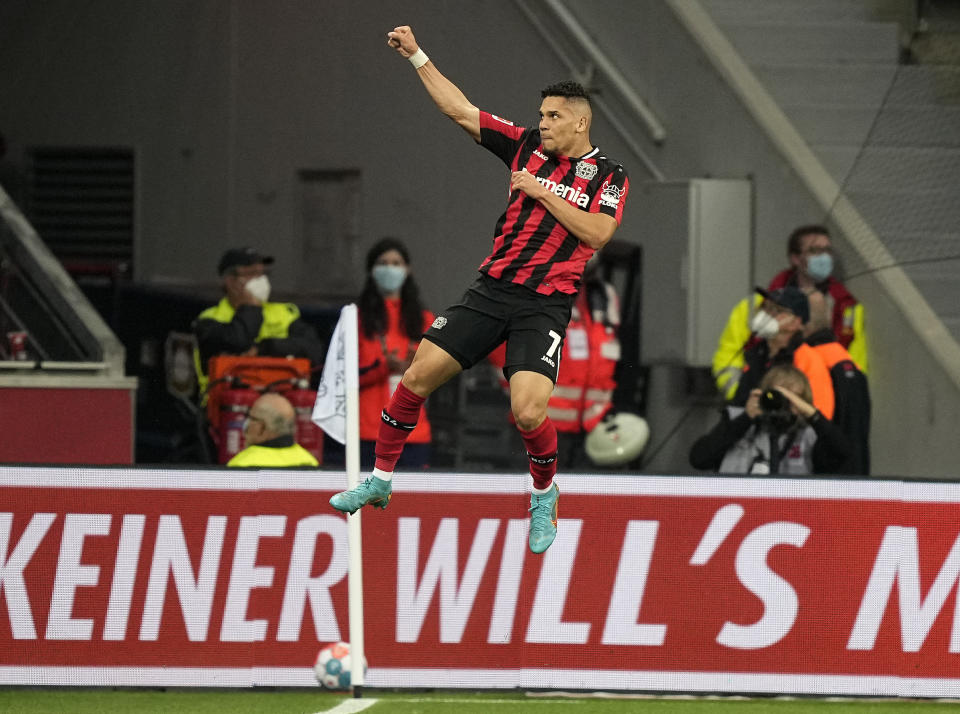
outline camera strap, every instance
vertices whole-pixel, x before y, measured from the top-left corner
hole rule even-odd
[[[794,442],[799,431],[800,424],[796,422],[785,431],[781,433],[777,432],[775,428],[770,428],[769,433],[769,446],[771,458],[770,469],[771,474],[779,474],[782,461],[788,453]],[[781,436],[785,439],[782,448],[778,448],[779,446],[778,441]]]

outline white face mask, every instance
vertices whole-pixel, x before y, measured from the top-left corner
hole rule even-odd
[[[780,325],[776,318],[762,310],[755,314],[751,321],[750,328],[752,332],[762,339],[769,339],[777,335],[780,330]]]
[[[381,294],[385,295],[389,295],[397,293],[403,285],[407,276],[407,267],[396,265],[376,265],[372,267],[371,275]]]
[[[270,295],[271,287],[269,279],[266,275],[261,275],[252,279],[245,283],[244,288],[247,292],[260,302],[266,302]]]

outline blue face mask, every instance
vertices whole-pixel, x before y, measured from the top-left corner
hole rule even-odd
[[[406,280],[408,271],[406,267],[394,265],[375,265],[372,269],[371,274],[373,279],[382,295],[390,295],[398,292]]]
[[[819,253],[821,254],[812,255],[807,258],[807,272],[814,281],[820,282],[826,279],[832,274],[833,268],[833,257],[828,253]]]

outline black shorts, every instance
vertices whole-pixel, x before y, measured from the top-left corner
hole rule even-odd
[[[467,290],[460,301],[439,314],[424,336],[456,359],[464,369],[469,369],[506,340],[507,346],[503,372],[508,381],[516,371],[531,371],[543,374],[556,383],[563,340],[575,296],[557,292],[551,295],[541,295],[521,285],[494,279],[482,274]]]

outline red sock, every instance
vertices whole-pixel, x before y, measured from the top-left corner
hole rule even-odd
[[[388,472],[393,472],[408,437],[415,427],[425,398],[414,393],[405,387],[402,382],[397,387],[387,406],[384,408],[375,449],[375,468]]]
[[[540,426],[533,430],[527,432],[520,430],[530,462],[530,472],[536,489],[544,489],[550,486],[557,469],[557,458],[558,445],[556,428],[548,417]]]

